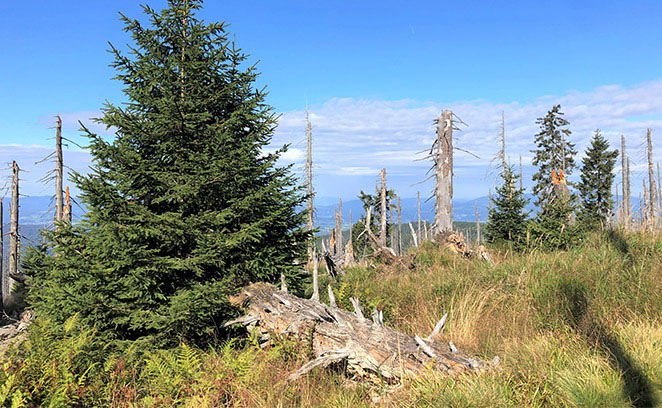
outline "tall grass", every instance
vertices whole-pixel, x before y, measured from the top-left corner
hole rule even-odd
[[[450,313],[440,341],[449,341],[483,358],[501,357],[500,369],[486,374],[449,377],[432,371],[415,378],[405,378],[400,387],[354,381],[346,376],[341,366],[317,370],[296,383],[286,383],[286,376],[310,358],[306,344],[277,337],[272,345],[263,349],[250,339],[230,342],[204,351],[183,345],[173,350],[131,351],[119,355],[97,343],[93,332],[79,332],[73,320],[67,333],[53,333],[46,322],[36,321],[25,347],[5,356],[0,375],[0,406],[212,407],[217,406],[256,407],[358,407],[375,405],[401,407],[533,407],[558,406],[581,407],[662,406],[662,240],[641,233],[625,237],[615,232],[591,237],[571,251],[514,253],[506,249],[494,251],[495,265],[461,259],[428,243],[411,255],[411,265],[375,265],[351,268],[340,280],[330,282],[340,305],[350,308],[349,297],[358,297],[369,315],[374,307],[383,310],[387,324],[410,334],[427,335],[444,313]]]

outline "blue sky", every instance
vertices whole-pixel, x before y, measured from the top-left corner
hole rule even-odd
[[[582,151],[594,129],[600,127],[613,143],[625,132],[635,167],[641,160],[639,147],[647,126],[653,128],[656,146],[656,160],[662,160],[661,80],[662,1],[464,1],[406,2],[238,1],[208,1],[200,15],[207,21],[228,21],[238,44],[257,61],[262,74],[258,83],[269,88],[268,102],[284,115],[273,143],[293,143],[293,148],[284,160],[300,168],[304,125],[302,111],[307,100],[311,107],[316,143],[316,187],[320,195],[353,198],[360,189],[371,189],[380,167],[386,167],[393,186],[404,196],[414,196],[417,189],[427,195],[430,185],[411,186],[425,177],[426,164],[413,162],[413,152],[423,149],[433,136],[432,122],[442,108],[451,108],[470,125],[457,139],[458,145],[479,153],[480,161],[457,153],[456,196],[466,198],[485,195],[495,182],[486,175],[502,110],[506,112],[506,128],[512,161],[524,155],[525,177],[534,171],[528,165],[536,119],[555,103],[562,103],[572,126],[574,140]],[[140,17],[139,3],[131,1],[95,2],[0,1],[0,162],[19,157],[30,172],[24,176],[27,194],[48,194],[48,188],[34,183],[46,170],[44,166],[32,169],[31,160],[49,149],[53,115],[63,113],[66,134],[76,138],[76,120],[90,121],[105,100],[115,103],[123,101],[119,83],[109,80],[113,76],[107,42],[120,46],[130,41],[118,18],[118,10],[132,17]],[[73,149],[67,153],[72,167],[81,170],[87,166],[86,155]],[[165,1],[150,1],[150,6],[161,9]]]

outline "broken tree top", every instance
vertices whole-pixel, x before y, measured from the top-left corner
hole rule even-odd
[[[345,360],[349,371],[359,376],[378,376],[390,381],[397,381],[405,375],[416,375],[431,368],[450,374],[472,371],[485,371],[498,361],[497,359],[491,363],[480,361],[457,351],[452,343],[443,344],[435,340],[444,325],[445,315],[430,336],[423,338],[404,334],[383,325],[380,312],[374,313],[371,321],[365,318],[356,299],[352,299],[355,309],[354,313],[313,300],[299,298],[265,283],[255,283],[245,288],[231,301],[237,306],[245,308],[246,315],[225,325],[240,324],[256,329],[262,340],[268,341],[270,333],[310,340],[316,357],[290,376],[290,380],[297,379],[315,367]]]

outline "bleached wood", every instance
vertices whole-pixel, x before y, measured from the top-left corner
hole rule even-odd
[[[55,191],[56,202],[55,221],[62,221],[64,218],[64,210],[65,212],[63,193],[63,164],[62,141],[62,123],[59,114],[56,117],[56,133],[55,142],[56,148],[55,153],[56,160],[55,177],[56,193]]]
[[[380,246],[385,247],[387,240],[387,211],[386,188],[386,169],[383,168],[381,171],[380,204],[381,213],[380,216],[380,229],[379,242]]]
[[[257,283],[244,288],[239,295],[232,299],[232,304],[245,308],[245,314],[258,320],[247,320],[261,341],[266,342],[275,334],[282,336],[290,336],[310,343],[314,359],[310,364],[303,366],[294,373],[305,373],[312,367],[323,365],[332,358],[321,358],[330,355],[338,357],[337,361],[346,360],[348,373],[361,377],[378,377],[387,381],[396,382],[406,375],[416,375],[432,369],[448,374],[472,371],[484,371],[493,367],[491,363],[480,361],[458,351],[452,352],[450,346],[433,341],[426,341],[417,336],[412,337],[344,310],[307,299],[302,299],[289,294],[278,292],[274,286],[263,283]]]
[[[439,118],[437,122],[437,132],[436,153],[433,159],[435,168],[435,201],[436,205],[435,220],[435,231],[432,236],[445,232],[452,231],[453,209],[452,205],[453,191],[453,142],[452,138],[453,122],[453,113],[449,110],[444,110]]]
[[[330,285],[328,285],[327,288],[328,293],[329,301],[330,306],[335,307],[337,307],[335,296],[332,289]]]
[[[313,288],[312,300],[319,302],[320,299],[319,292],[318,274],[319,272],[318,257],[316,252],[313,248],[312,262]]]

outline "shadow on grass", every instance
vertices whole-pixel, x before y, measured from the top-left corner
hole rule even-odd
[[[584,289],[577,285],[564,285],[561,290],[568,307],[568,322],[575,332],[582,336],[590,345],[596,348],[606,355],[613,369],[621,373],[623,380],[623,393],[630,398],[633,407],[640,408],[657,406],[658,401],[654,394],[649,380],[641,369],[624,349],[616,337],[604,326],[592,318],[588,312],[588,302]]]
[[[627,241],[622,232],[616,229],[609,229],[605,234],[609,242],[611,242],[614,247],[625,256],[629,256],[630,247]]]

